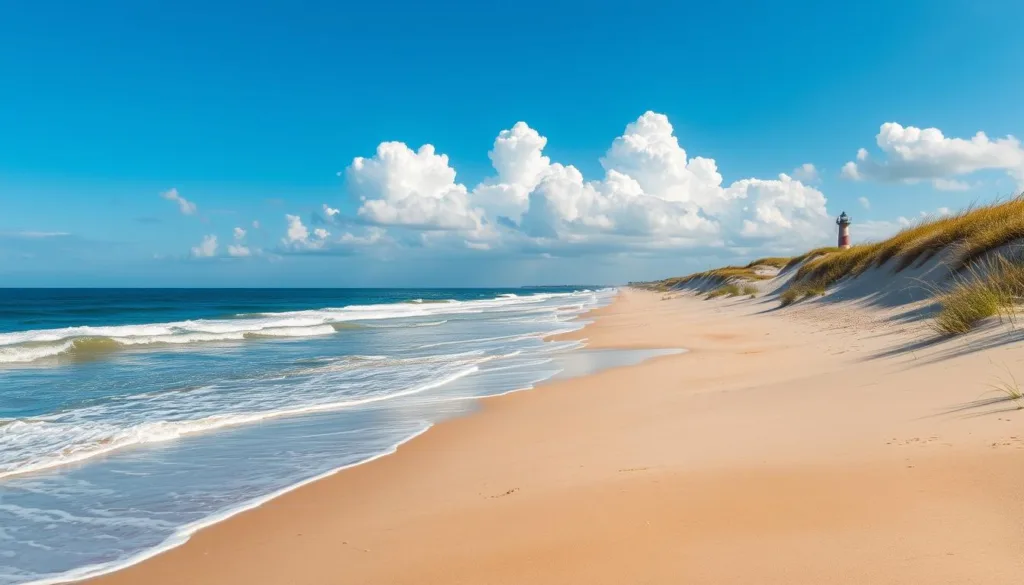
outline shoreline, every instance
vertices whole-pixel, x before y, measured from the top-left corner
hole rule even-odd
[[[872,566],[886,566],[892,583],[963,583],[984,574],[986,583],[1009,583],[1023,566],[1018,557],[1021,536],[1013,529],[1024,517],[1011,499],[1024,474],[1018,471],[1021,419],[995,414],[960,419],[936,412],[976,396],[955,386],[975,378],[984,352],[951,357],[924,365],[912,363],[949,349],[939,346],[913,356],[877,357],[878,353],[911,339],[911,334],[862,326],[837,330],[835,323],[760,314],[756,303],[707,303],[693,299],[659,300],[655,294],[625,290],[611,304],[580,316],[594,321],[584,328],[552,339],[587,337],[587,349],[685,347],[690,351],[568,380],[545,381],[530,392],[513,392],[482,401],[479,411],[438,424],[386,457],[323,478],[199,531],[181,546],[86,582],[116,585],[135,583],[449,583],[453,582],[622,583],[642,577],[651,582],[740,583],[760,574],[760,582],[819,582],[842,566],[849,583],[877,582],[863,572]],[[749,568],[727,561],[742,553]],[[899,559],[933,558],[935,566]]]
[[[382,458],[396,454],[401,447],[417,439],[436,426],[466,416],[474,416],[486,401],[526,391],[535,390],[558,379],[557,375],[530,387],[514,388],[498,394],[464,398],[481,404],[477,411],[429,423],[426,427],[394,444],[386,450],[361,461],[337,467],[245,502],[236,507],[182,526],[179,531],[160,544],[142,551],[124,560],[82,567],[57,576],[26,582],[25,585],[56,585],[64,583],[80,583],[91,582],[136,566],[187,544],[195,534],[265,505],[274,500],[309,485],[351,469],[370,464]],[[574,330],[549,333],[540,338],[547,342],[570,341],[584,341],[579,335],[593,322],[593,315],[615,302],[615,295],[610,302],[604,306],[592,308],[572,319],[569,323],[584,321],[584,325]],[[579,347],[573,348],[571,352],[582,351],[588,349],[584,342]],[[643,360],[655,359],[668,356],[654,356]],[[621,289],[616,287],[616,296]],[[630,367],[626,365],[613,367]]]
[[[100,578],[137,565],[186,544],[192,536],[201,531],[231,519],[236,516],[258,508],[275,499],[308,485],[342,472],[393,454],[404,444],[417,438],[433,428],[433,423],[420,431],[400,441],[388,450],[358,462],[344,465],[309,478],[249,501],[237,507],[183,526],[179,532],[159,545],[143,551],[123,561],[83,567],[55,577],[26,582],[24,585],[57,585],[65,583],[80,583]]]

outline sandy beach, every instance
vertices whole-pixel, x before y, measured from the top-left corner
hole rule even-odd
[[[323,479],[197,533],[188,543],[127,569],[89,581],[100,585],[173,584],[624,584],[1018,584],[1024,569],[1024,414],[987,391],[999,375],[1022,372],[1020,343],[987,343],[985,335],[937,343],[921,343],[933,336],[925,322],[887,319],[881,311],[851,304],[817,305],[774,312],[777,303],[758,300],[709,300],[625,289],[612,304],[591,314],[595,322],[576,334],[592,348],[687,348],[688,352],[486,400],[479,413],[440,424],[391,455]]]

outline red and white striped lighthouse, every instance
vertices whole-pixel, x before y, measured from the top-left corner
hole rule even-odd
[[[851,247],[850,238],[849,227],[851,223],[851,220],[844,211],[835,222],[839,226],[838,235],[838,247],[841,249],[847,249]]]

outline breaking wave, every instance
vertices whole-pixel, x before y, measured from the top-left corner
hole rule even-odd
[[[332,471],[380,457],[439,420],[471,410],[473,399],[530,388],[566,368],[579,341],[545,341],[547,335],[585,324],[573,318],[611,298],[613,292],[525,294],[438,302],[401,302],[257,313],[269,306],[318,307],[319,296],[309,304],[237,303],[226,310],[221,295],[206,296],[210,318],[185,319],[187,305],[166,323],[112,324],[89,317],[16,321],[31,330],[0,332],[0,367],[3,391],[0,415],[0,538],[14,555],[0,561],[0,585],[55,583],[108,572],[184,542],[192,532]],[[372,302],[381,296],[353,296],[347,298]],[[86,365],[69,362],[96,359]]]
[[[240,314],[228,319],[203,319],[165,323],[101,326],[83,326],[0,333],[0,364],[24,364],[51,359],[92,359],[111,352],[131,347],[176,346],[217,342],[235,342],[251,339],[296,338],[330,335],[347,328],[360,326],[361,322],[430,317],[435,315],[472,314],[517,310],[523,306],[585,293],[540,293],[527,296],[507,294],[491,299],[464,301],[449,300],[435,301],[416,299],[412,302],[353,306],[272,313]],[[447,319],[440,320],[361,325],[378,328],[430,327],[444,325]],[[582,308],[583,303],[570,306]]]
[[[0,420],[0,439],[14,447],[8,456],[0,457],[0,479],[78,462],[130,446],[163,442],[198,433],[285,417],[344,409],[407,396],[439,387],[478,371],[478,366],[473,364],[428,382],[389,392],[384,392],[338,400],[268,409],[261,411],[206,415],[196,419],[174,420],[149,420],[127,425],[109,420],[97,421],[85,416],[47,416],[28,419]],[[48,447],[50,451],[40,457],[40,451]]]

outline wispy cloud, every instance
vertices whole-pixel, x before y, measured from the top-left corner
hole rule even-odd
[[[793,170],[792,175],[796,179],[806,183],[814,183],[818,182],[820,178],[818,169],[811,163],[805,163]]]
[[[196,213],[197,207],[195,203],[187,200],[181,196],[176,188],[172,188],[161,194],[161,197],[167,200],[172,201],[177,203],[181,213],[185,215],[192,215]]]
[[[218,247],[218,240],[216,235],[208,235],[203,238],[201,243],[190,250],[193,257],[211,257],[215,255]]]
[[[252,255],[252,251],[249,247],[242,245],[228,245],[228,252],[229,256],[236,257],[247,257]]]
[[[966,191],[971,189],[971,185],[964,181],[953,179],[946,179],[941,178],[933,180],[933,185],[936,189],[946,191]]]

